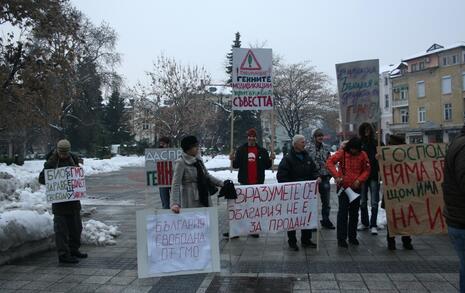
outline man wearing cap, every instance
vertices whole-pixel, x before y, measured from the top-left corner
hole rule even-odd
[[[321,129],[316,129],[313,133],[313,138],[312,142],[308,145],[307,151],[312,159],[316,165],[321,181],[319,185],[319,191],[322,205],[322,209],[321,213],[322,215],[321,226],[327,229],[335,229],[335,227],[329,218],[330,212],[330,180],[331,176],[328,171],[326,167],[326,162],[330,155],[330,151],[329,147],[325,144],[323,142],[324,135]]]
[[[60,263],[78,263],[78,258],[86,258],[88,254],[79,252],[79,250],[81,243],[80,241],[82,229],[82,223],[80,215],[81,205],[79,200],[72,201],[57,203],[52,203],[52,211],[54,215],[54,227],[56,246],[58,254],[58,259]],[[57,148],[53,151],[44,164],[44,168],[39,176],[39,182],[45,185],[44,170],[47,169],[53,169],[70,166],[79,166],[80,159],[75,155],[70,152],[71,146],[69,140],[63,139],[57,143]]]
[[[240,184],[245,185],[263,184],[265,179],[265,170],[272,168],[272,162],[275,158],[274,151],[269,155],[267,150],[257,144],[257,134],[255,129],[253,127],[247,131],[247,143],[244,144],[237,149],[236,153],[231,153],[230,158],[233,168],[238,169],[238,180]],[[259,234],[253,234],[252,237],[259,237]],[[225,238],[229,236],[228,233],[224,233]]]

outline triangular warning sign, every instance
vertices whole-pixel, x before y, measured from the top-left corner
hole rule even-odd
[[[246,55],[244,59],[241,64],[240,69],[243,70],[261,70],[262,68],[254,54],[252,50],[249,50]]]

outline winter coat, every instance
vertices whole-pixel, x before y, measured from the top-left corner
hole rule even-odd
[[[199,200],[199,194],[197,184],[197,169],[195,165],[197,159],[201,160],[201,156],[193,157],[183,152],[180,158],[175,163],[174,171],[171,190],[170,206],[178,205],[182,208],[190,208],[203,207]],[[222,186],[223,182],[210,174],[202,163],[205,175],[208,177],[211,183],[217,186]],[[211,201],[209,197],[209,206],[211,206]]]
[[[353,183],[357,180],[362,184],[369,178],[370,172],[370,165],[368,157],[366,153],[362,151],[356,156],[354,156],[350,153],[343,150],[339,150],[328,159],[326,164],[329,171],[334,178],[343,177],[342,187],[344,188],[353,187]],[[339,164],[338,168],[336,170],[336,164]]]
[[[308,147],[307,149],[306,149],[309,154],[309,155],[315,163],[318,170],[320,176],[326,176],[330,175],[329,172],[326,167],[326,162],[330,155],[330,151],[329,146],[323,143],[321,145],[317,146],[315,141],[313,141]]]
[[[377,158],[376,160],[377,148],[377,142],[376,140],[372,140],[362,139],[362,149],[367,155],[370,163],[371,171],[370,173],[369,180],[374,180],[378,181],[379,179],[379,163]]]
[[[248,185],[248,144],[246,143],[238,148],[235,155],[235,158],[233,162],[233,168],[239,169],[238,174],[238,180],[240,184],[244,185]],[[265,179],[265,170],[271,168],[272,164],[267,150],[263,148],[256,144],[258,150],[257,169],[257,184],[263,184]]]
[[[445,160],[444,173],[444,180],[442,185],[444,202],[444,216],[448,225],[449,226],[460,229],[465,229],[465,133],[452,140],[454,141],[449,145]]]
[[[319,175],[317,168],[315,164],[309,155],[307,151],[299,153],[303,155],[302,159],[297,156],[297,154],[293,148],[291,148],[290,152],[282,159],[279,165],[277,175],[277,182],[292,182],[313,180],[317,179]]]
[[[45,163],[44,162],[44,167],[39,176],[39,183],[45,184],[45,180],[44,173],[45,169],[53,169],[70,166],[74,166],[79,167],[79,157],[76,155],[71,153],[67,159],[63,160],[59,158],[58,153],[54,150],[48,157]],[[58,215],[70,215],[81,211],[81,204],[79,200],[74,200],[76,201],[72,201],[57,203],[52,203],[52,210],[53,214]]]

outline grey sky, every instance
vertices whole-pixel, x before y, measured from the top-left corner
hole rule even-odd
[[[128,0],[72,0],[73,4],[96,24],[105,21],[116,30],[119,36],[117,51],[121,53],[123,58],[119,71],[124,75],[129,86],[133,85],[139,80],[145,80],[145,71],[152,70],[152,61],[162,53],[185,64],[205,66],[215,82],[227,79],[224,71],[225,55],[229,50],[236,31],[242,34],[242,46],[266,42],[266,46],[283,57],[286,62],[310,61],[317,69],[329,75],[335,88],[335,64],[362,59],[380,59],[380,66],[398,62],[403,58],[427,49],[433,43],[444,45],[465,40],[465,0],[434,1],[430,0],[368,0],[324,1],[298,0],[294,1],[262,0],[209,1],[175,0],[156,1]]]

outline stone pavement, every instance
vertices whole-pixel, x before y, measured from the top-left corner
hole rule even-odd
[[[126,168],[117,172],[89,177],[86,181],[89,197],[108,201],[108,205],[96,205],[97,211],[91,218],[113,225],[117,225],[123,233],[117,240],[117,245],[102,247],[84,246],[82,250],[89,253],[89,257],[76,265],[59,265],[54,251],[40,253],[0,267],[0,292],[238,292],[242,293],[257,292],[458,292],[458,260],[447,236],[425,236],[413,238],[414,251],[403,250],[399,238],[396,251],[386,250],[385,230],[381,230],[379,236],[373,236],[367,232],[359,232],[360,247],[338,248],[335,230],[322,230],[320,234],[320,249],[302,249],[298,252],[288,251],[285,233],[262,235],[258,238],[247,237],[231,240],[222,239],[220,243],[221,255],[221,273],[142,279],[137,278],[135,211],[150,206],[161,206],[158,194],[145,192],[143,168]],[[227,231],[226,204],[221,200],[219,209],[220,215],[220,233]],[[333,192],[331,218],[336,219],[337,203]]]

